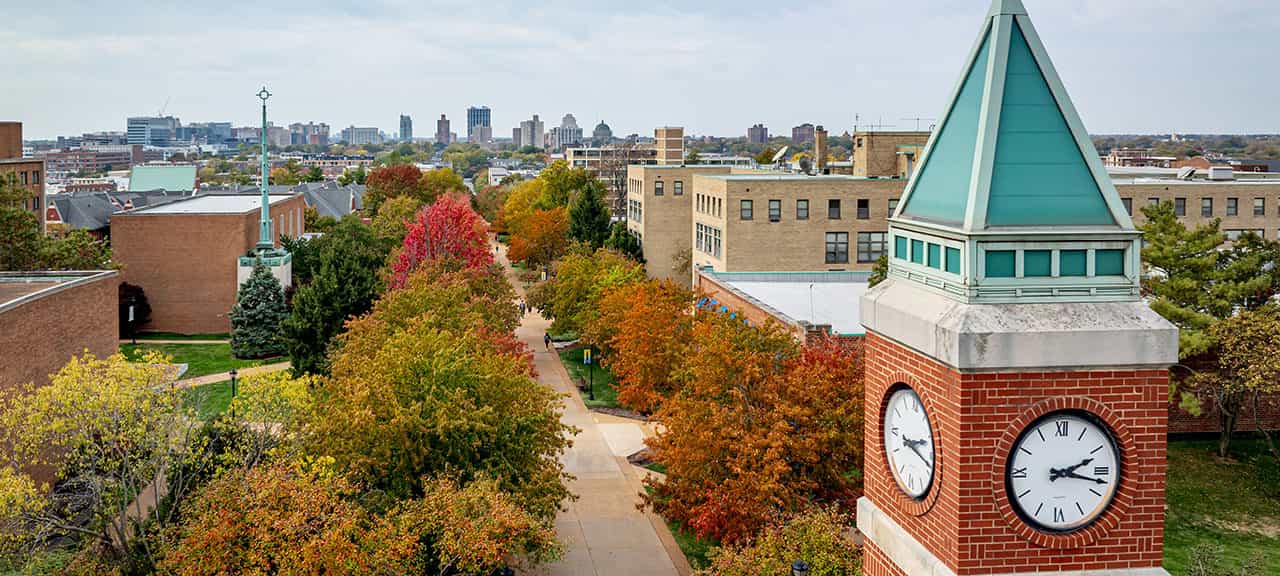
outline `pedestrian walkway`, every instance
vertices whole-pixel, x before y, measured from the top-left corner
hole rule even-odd
[[[537,568],[533,573],[548,576],[683,576],[690,572],[687,562],[661,519],[637,508],[642,485],[632,466],[613,452],[593,413],[587,410],[555,352],[547,350],[541,339],[551,323],[534,311],[525,316],[516,332],[517,337],[533,349],[539,381],[566,395],[561,421],[580,429],[571,446],[561,458],[565,471],[576,478],[566,485],[578,499],[567,504],[555,521],[556,532],[566,547],[565,557],[559,562]],[[497,258],[507,271],[508,278],[522,299],[525,294],[502,253]]]
[[[175,381],[175,388],[188,388],[228,380],[230,379],[230,372],[223,372],[221,373],[211,374]],[[288,361],[276,363],[242,368],[237,370],[237,377],[242,378],[257,374],[273,372],[284,370],[291,368],[291,363]]]

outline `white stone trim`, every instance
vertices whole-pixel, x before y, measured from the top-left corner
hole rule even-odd
[[[861,299],[860,322],[868,329],[960,370],[1035,369],[1081,369],[1093,367],[1168,366],[1178,362],[1178,329],[1141,301],[1064,303],[966,304],[905,280],[891,277],[869,290]]]

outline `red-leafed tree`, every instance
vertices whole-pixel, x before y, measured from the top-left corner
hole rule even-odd
[[[410,224],[402,246],[395,258],[389,284],[392,289],[403,287],[409,275],[425,261],[450,261],[469,268],[483,267],[493,264],[493,255],[487,242],[487,226],[483,219],[470,207],[469,202],[455,195],[444,195],[418,213],[416,221]]]
[[[645,413],[653,413],[679,387],[675,372],[686,358],[686,347],[690,339],[693,317],[689,312],[693,302],[692,292],[671,281],[648,280],[628,283],[606,290],[599,300],[596,316],[588,321],[582,330],[583,338],[602,349],[602,362],[608,366],[617,379],[618,399],[624,406]]]
[[[397,165],[383,167],[373,170],[368,176],[366,183],[367,189],[364,199],[365,210],[371,214],[375,214],[383,202],[390,199],[405,196],[415,197],[424,202],[430,201],[425,196],[422,182],[423,174],[419,169],[411,165]]]

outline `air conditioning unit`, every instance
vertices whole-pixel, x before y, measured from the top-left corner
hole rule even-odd
[[[1215,181],[1227,181],[1234,180],[1234,171],[1232,167],[1228,166],[1211,166],[1208,171],[1208,179]]]

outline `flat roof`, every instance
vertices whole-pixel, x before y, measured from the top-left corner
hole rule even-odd
[[[869,287],[867,272],[718,272],[700,269],[700,273],[731,289],[755,304],[797,322],[806,322],[812,325],[831,325],[833,333],[841,335],[864,335],[865,331],[859,320],[859,300]]]
[[[199,195],[155,206],[126,211],[125,214],[240,214],[261,209],[261,195],[242,194],[214,195]],[[288,195],[270,195],[270,204],[274,205],[294,197],[293,193]]]
[[[865,177],[846,175],[809,175],[793,173],[779,174],[743,174],[695,174],[695,177],[699,177],[737,181],[815,181],[819,182],[826,181],[905,181],[901,178],[877,177]]]
[[[92,271],[44,271],[22,272],[0,272],[0,314],[25,303],[32,301],[76,285],[119,274],[113,270],[94,270]]]

